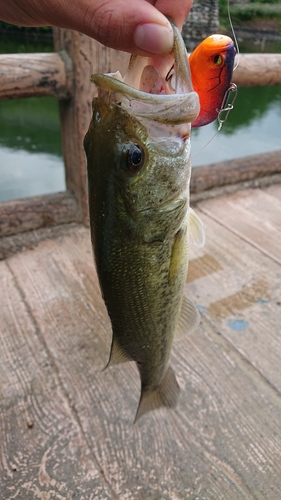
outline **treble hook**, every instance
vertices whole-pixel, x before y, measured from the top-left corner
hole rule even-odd
[[[226,121],[230,112],[234,107],[234,103],[237,96],[237,90],[238,92],[237,86],[235,83],[231,83],[224,96],[220,110],[218,110],[218,131],[220,131],[224,122]],[[229,103],[229,99],[232,92],[233,95],[231,100]],[[222,114],[225,113],[225,115]]]

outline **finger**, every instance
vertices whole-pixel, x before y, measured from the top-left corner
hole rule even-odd
[[[160,12],[172,19],[177,26],[181,29],[184,22],[192,6],[193,0],[156,0],[153,4]]]
[[[134,0],[133,7],[128,14],[128,0],[117,0],[111,1],[97,0],[94,2],[90,0],[87,10],[87,15],[84,15],[82,29],[76,25],[75,29],[82,31],[107,46],[117,49],[141,55],[156,54],[164,54],[171,51],[173,44],[173,35],[171,27],[168,21],[164,15],[152,5],[148,2],[143,0]],[[80,24],[77,18],[77,11],[76,14],[76,22]]]

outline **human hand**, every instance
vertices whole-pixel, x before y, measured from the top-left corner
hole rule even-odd
[[[23,26],[45,26],[50,25],[79,31],[97,40],[108,47],[141,55],[149,55],[154,54],[161,55],[171,51],[173,44],[173,33],[170,25],[165,16],[170,17],[180,29],[192,5],[192,0],[73,0],[69,3],[69,0],[10,0],[0,2],[0,19],[6,22]]]

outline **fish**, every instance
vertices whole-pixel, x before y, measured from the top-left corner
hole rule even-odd
[[[236,52],[233,41],[229,36],[218,34],[214,34],[203,40],[194,50],[189,57],[189,61],[192,79],[193,88],[198,93],[200,102],[200,111],[197,117],[192,123],[192,128],[200,127],[208,124],[217,119],[219,111],[221,110],[225,95],[230,86],[231,82]]]
[[[174,47],[170,55],[159,58],[149,58],[132,55],[124,79],[119,72],[105,75],[95,74],[90,78],[98,89],[98,97],[94,98],[92,119],[84,141],[87,163],[91,238],[96,268],[102,295],[111,321],[112,331],[112,341],[109,360],[106,367],[128,361],[135,361],[141,379],[141,392],[135,422],[145,413],[160,407],[176,408],[180,390],[174,371],[170,365],[170,356],[174,339],[194,330],[199,323],[199,313],[192,301],[183,295],[188,265],[188,251],[190,238],[198,245],[204,245],[204,233],[202,222],[190,206],[189,189],[191,170],[190,128],[199,111],[199,102],[197,93],[193,91],[185,46],[178,28],[171,23],[174,33]],[[169,70],[174,66],[172,78]]]

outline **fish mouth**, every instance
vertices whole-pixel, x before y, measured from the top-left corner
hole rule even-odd
[[[133,115],[141,121],[151,120],[160,124],[173,125],[179,125],[193,122],[199,113],[199,101],[198,94],[193,91],[192,83],[186,50],[182,37],[177,27],[170,20],[174,34],[174,43],[172,52],[166,56],[149,58],[132,54],[127,71],[123,79],[119,72],[105,75],[99,74],[92,75],[91,80],[98,88],[99,96],[124,108],[129,114]],[[181,135],[186,133],[181,129]]]

